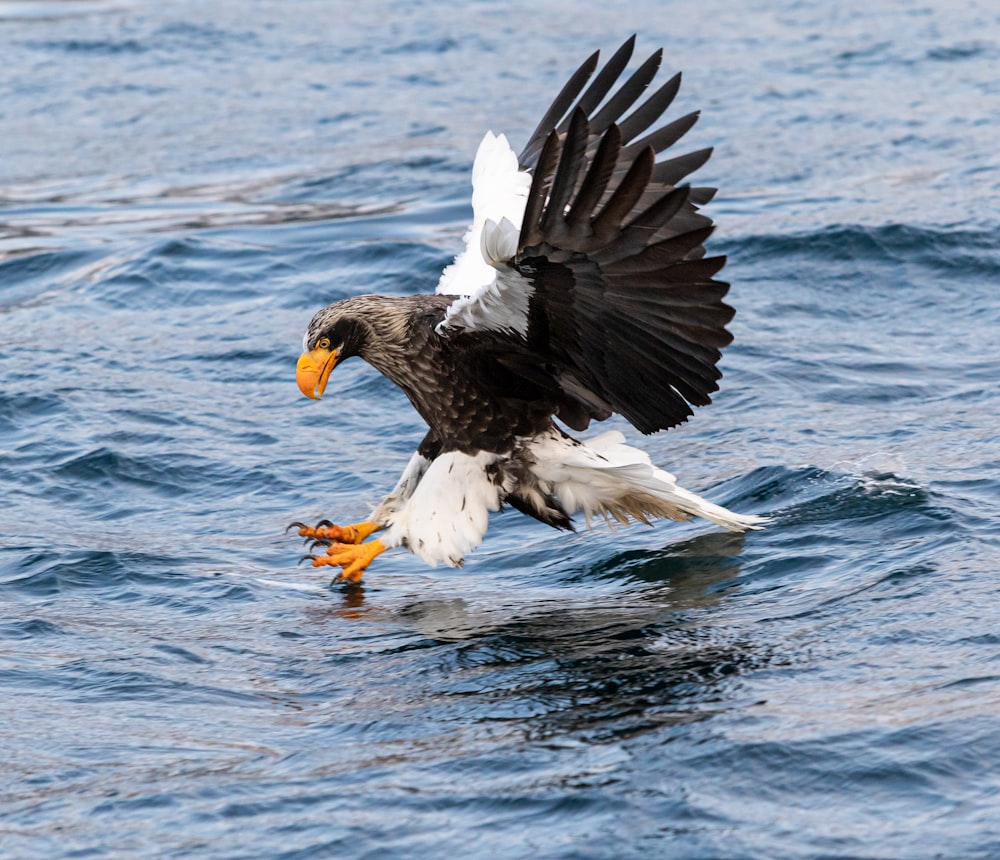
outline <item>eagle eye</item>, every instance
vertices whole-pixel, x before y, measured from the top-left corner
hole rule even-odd
[[[331,345],[330,339],[326,337],[322,337],[317,343],[317,347],[324,349],[329,349]]]

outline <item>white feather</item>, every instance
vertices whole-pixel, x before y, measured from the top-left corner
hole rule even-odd
[[[516,254],[519,236],[519,229],[508,218],[503,217],[498,224],[492,220],[487,220],[482,231],[481,242],[481,252],[484,259],[494,268],[498,268]]]
[[[443,320],[437,325],[436,330],[439,334],[444,334],[449,330],[485,330],[517,333],[523,338],[527,338],[529,305],[533,289],[531,283],[512,268],[503,266],[495,271],[495,280],[472,296],[457,299],[447,311]]]
[[[392,492],[385,496],[369,517],[371,521],[382,527],[387,526],[391,521],[392,515],[402,507],[412,496],[432,461],[422,455],[418,451],[412,455]]]
[[[681,520],[697,515],[730,530],[741,531],[760,527],[765,518],[737,514],[710,502],[679,486],[674,476],[653,466],[647,453],[625,444],[623,434],[617,431],[608,431],[584,443],[569,438],[555,431],[549,431],[530,443],[528,448],[535,461],[532,470],[543,485],[553,491],[569,515],[582,511],[589,524],[594,515],[612,517],[623,524],[630,518],[667,517]]]
[[[516,155],[503,135],[496,136],[488,132],[479,146],[473,168],[473,223],[465,235],[466,247],[443,272],[437,287],[437,293],[461,296],[451,307],[437,329],[440,334],[449,329],[484,329],[513,331],[523,335],[527,329],[527,303],[531,293],[530,283],[503,264],[515,255],[532,175],[519,169]]]
[[[446,452],[432,462],[407,502],[394,516],[381,541],[388,547],[404,545],[424,561],[433,566],[444,563],[454,567],[460,566],[465,555],[481,543],[488,526],[489,512],[499,510],[503,492],[486,470],[501,459],[498,455],[482,451],[473,456],[455,452]]]

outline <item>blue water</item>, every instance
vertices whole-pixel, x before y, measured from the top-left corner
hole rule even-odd
[[[530,2],[114,2],[0,2],[0,762],[0,855],[5,857],[988,858],[1000,856],[1000,205],[1000,12],[993,3],[785,0],[608,3]],[[488,127],[521,142],[568,73],[594,48],[612,49],[635,30],[642,53],[663,44],[669,68],[686,72],[677,111],[704,110],[690,147],[717,147],[699,178],[722,189],[712,208],[737,310],[720,396],[685,426],[642,442],[685,485],[739,511],[773,516],[769,529],[741,538],[699,523],[566,535],[507,511],[462,571],[432,570],[402,552],[377,559],[360,594],[329,586],[329,575],[294,565],[302,549],[283,529],[290,519],[356,521],[391,486],[423,431],[402,394],[359,362],[340,367],[322,404],[302,399],[292,379],[302,331],[315,309],[346,294],[430,290],[467,224],[470,158]]]

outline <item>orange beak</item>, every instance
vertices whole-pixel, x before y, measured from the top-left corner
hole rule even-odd
[[[302,354],[297,362],[296,379],[300,391],[308,398],[318,400],[323,396],[330,374],[337,362],[337,352],[317,347],[310,352]]]

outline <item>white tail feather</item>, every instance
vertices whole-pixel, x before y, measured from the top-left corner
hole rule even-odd
[[[583,513],[589,523],[594,514],[626,524],[633,519],[645,522],[659,516],[683,521],[696,515],[735,532],[759,528],[766,520],[759,516],[737,514],[711,502],[679,486],[674,476],[653,466],[647,453],[625,444],[623,435],[616,431],[609,431],[582,444],[555,431],[543,436],[529,446],[536,462],[532,469],[539,480],[550,487],[570,515],[578,511]]]

